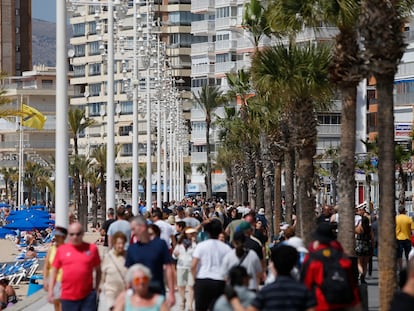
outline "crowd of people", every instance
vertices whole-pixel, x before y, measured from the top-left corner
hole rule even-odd
[[[255,211],[249,207],[248,203],[238,206],[227,205],[222,202],[199,204],[184,202],[174,203],[149,210],[140,208],[140,214],[134,217],[129,206],[108,210],[107,218],[100,231],[106,254],[101,259],[96,245],[84,242],[82,226],[76,221],[72,222],[67,229],[56,227],[56,244],[48,250],[44,272],[45,289],[48,293],[48,300],[55,305],[55,310],[96,310],[99,298],[104,299],[109,310],[168,310],[176,304],[183,310],[193,311],[260,310],[344,310],[351,307],[362,308],[358,286],[366,283],[366,275],[370,273],[370,261],[376,250],[376,240],[375,217],[370,216],[365,208],[357,208],[355,215],[356,252],[358,259],[357,270],[336,239],[337,225],[340,220],[334,208],[326,206],[316,218],[317,228],[313,235],[313,242],[306,247],[301,238],[295,236],[295,222],[283,225],[281,234],[268,240],[268,227],[263,209]],[[406,287],[414,283],[414,271],[408,273]],[[414,270],[413,259],[405,265]],[[399,243],[401,250],[405,250],[405,243]],[[179,294],[176,302],[176,290]]]

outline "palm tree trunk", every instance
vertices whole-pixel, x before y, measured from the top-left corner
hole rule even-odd
[[[286,209],[285,222],[292,225],[292,219],[294,200],[294,179],[295,157],[295,153],[293,149],[288,149],[285,153],[285,205]]]
[[[317,133],[315,116],[308,111],[312,111],[313,105],[312,101],[300,102],[300,109],[297,110],[297,115],[301,125],[297,129],[297,138],[301,145],[298,149],[298,167],[296,172],[298,187],[298,197],[297,212],[298,232],[302,237],[306,245],[311,242],[315,224],[315,212],[316,204],[314,190],[314,171],[313,158],[316,153],[316,139]]]
[[[281,206],[282,198],[281,185],[282,169],[282,165],[279,161],[275,163],[274,168],[274,209],[275,207],[274,216],[274,230],[273,234],[277,236],[280,232],[280,225],[282,221],[282,210]]]
[[[95,187],[92,192],[93,194],[92,207],[92,211],[93,223],[95,226],[98,222],[98,197],[97,190]]]
[[[400,207],[404,207],[405,205],[405,198],[406,180],[404,173],[403,166],[401,165],[399,165],[399,175],[398,179],[399,189],[399,205]]]
[[[341,177],[339,183],[339,222],[338,239],[347,255],[355,255],[354,221],[355,191],[355,149],[356,145],[355,141],[356,123],[356,85],[341,88],[342,96],[341,132],[341,140],[339,174]]]
[[[379,205],[381,212],[379,219],[379,253],[378,257],[379,265],[379,288],[380,304],[385,311],[389,309],[390,303],[397,287],[396,268],[395,212],[395,176],[394,131],[393,90],[394,74],[376,75],[377,83],[377,89],[379,101],[378,108],[378,135],[380,139],[378,140],[379,154],[379,187]]]
[[[261,162],[256,162],[255,166],[256,176],[255,175],[256,181],[256,195],[255,206],[256,210],[260,209],[265,207],[265,200],[264,195],[265,197],[264,191],[265,191],[264,187],[263,176],[263,167]]]
[[[104,177],[105,173],[102,169],[100,172],[100,181],[101,179],[100,186],[100,209],[104,212],[109,208],[113,207],[116,211],[116,207],[114,206],[109,206],[107,209],[106,204],[106,182]]]
[[[212,175],[211,177],[212,172],[211,165],[210,136],[210,122],[207,117],[206,119],[206,152],[207,156],[206,171],[206,198],[209,199],[212,197]]]
[[[247,183],[243,180],[241,184],[241,200],[243,204],[248,201],[248,188]]]

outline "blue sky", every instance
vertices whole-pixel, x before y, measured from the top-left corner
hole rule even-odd
[[[54,22],[56,21],[56,1],[65,1],[63,0],[32,0],[32,18],[33,18]]]

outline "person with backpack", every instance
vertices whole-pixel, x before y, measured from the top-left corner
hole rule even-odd
[[[360,300],[358,290],[358,283],[354,274],[351,260],[343,253],[343,249],[341,245],[336,239],[335,233],[329,223],[325,222],[319,224],[314,234],[314,239],[309,248],[309,253],[306,257],[302,266],[301,279],[308,289],[313,291],[317,302],[316,311],[341,310],[345,308],[354,307],[360,304]]]
[[[361,225],[361,232],[356,234],[356,244],[355,251],[358,258],[358,265],[359,277],[361,284],[366,284],[365,278],[367,273],[369,260],[373,253],[374,245],[374,237],[372,229],[370,223],[369,218],[363,215]]]

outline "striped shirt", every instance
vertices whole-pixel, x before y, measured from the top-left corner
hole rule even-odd
[[[265,286],[261,289],[252,303],[255,308],[262,311],[275,311],[279,310],[288,311],[295,311],[306,310],[316,306],[316,300],[313,294],[308,290],[304,284],[300,283],[292,278],[287,276],[277,276],[275,282]]]

